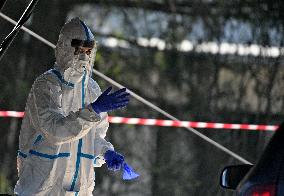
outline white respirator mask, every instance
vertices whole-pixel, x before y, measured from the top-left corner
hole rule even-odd
[[[90,56],[84,53],[80,53],[80,54],[74,56],[71,66],[65,70],[64,74],[64,78],[67,82],[76,83],[80,82],[81,81],[83,77],[85,72],[88,72],[86,73],[87,75],[90,71]]]

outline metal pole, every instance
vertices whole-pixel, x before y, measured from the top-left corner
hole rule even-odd
[[[26,9],[17,23],[13,29],[0,45],[0,62],[5,53],[8,48],[13,41],[16,36],[23,25],[29,18],[31,15],[35,7],[35,6],[39,0],[32,0]]]

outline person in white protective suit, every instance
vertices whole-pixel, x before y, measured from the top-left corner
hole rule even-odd
[[[19,140],[19,150],[17,159],[18,163],[18,173],[19,179],[15,187],[15,194],[22,196],[59,196],[78,195],[87,196],[92,195],[94,187],[94,163],[98,168],[105,162],[109,161],[108,168],[113,170],[117,170],[121,167],[124,160],[123,156],[114,151],[113,145],[104,139],[109,125],[106,112],[112,110],[126,106],[129,101],[127,92],[125,88],[110,94],[111,87],[102,93],[97,83],[91,78],[92,68],[94,62],[96,51],[96,42],[93,35],[88,27],[79,18],[75,18],[65,24],[61,30],[55,52],[56,60],[54,68],[39,76],[35,81],[29,94],[25,110],[25,115],[22,123]]]

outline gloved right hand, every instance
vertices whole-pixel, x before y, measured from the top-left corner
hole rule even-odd
[[[91,105],[95,112],[98,114],[102,112],[105,112],[116,109],[126,106],[129,102],[129,98],[128,98],[130,94],[126,92],[126,88],[123,88],[113,93],[109,94],[112,89],[112,87],[110,87],[102,93],[97,99],[95,102],[91,103]]]
[[[105,162],[107,163],[107,167],[108,169],[113,171],[117,171],[122,169],[123,171],[123,179],[126,180],[131,180],[137,178],[139,175],[125,162],[124,157],[124,156],[119,153],[116,152],[112,150],[107,150],[104,155]]]
[[[112,150],[109,150],[105,152],[104,157],[105,161],[107,164],[107,168],[110,170],[117,171],[121,169],[123,165],[124,161],[124,156],[119,153],[116,152]]]

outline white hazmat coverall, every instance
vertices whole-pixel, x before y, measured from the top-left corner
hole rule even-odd
[[[95,57],[96,47],[93,48],[91,53],[87,59],[80,59],[75,53],[75,48],[70,45],[73,39],[86,41],[95,43],[94,37],[89,28],[81,21],[77,18],[75,18],[65,24],[61,30],[55,52],[56,60],[54,68],[44,73],[37,78],[34,83],[29,94],[25,110],[25,115],[22,123],[19,140],[18,167],[18,173],[19,179],[15,187],[15,193],[21,196],[57,196],[78,195],[87,196],[91,195],[94,188],[94,161],[99,167],[104,162],[103,155],[107,150],[114,150],[112,145],[104,139],[109,125],[106,112],[98,114],[94,112],[90,104],[96,100],[101,93],[99,86],[91,77],[92,67]],[[84,67],[78,65],[85,65]]]

